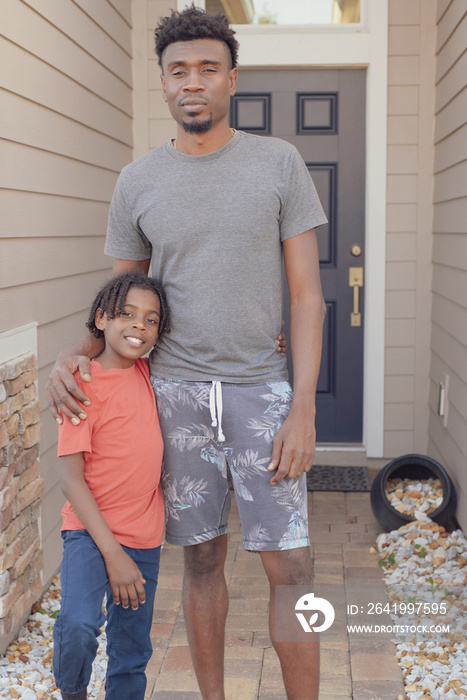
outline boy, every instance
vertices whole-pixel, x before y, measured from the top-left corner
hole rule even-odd
[[[62,598],[61,611],[54,629],[54,675],[64,699],[84,700],[97,648],[97,637],[103,624],[102,601],[106,594],[108,664],[106,686],[106,700],[126,699],[143,700],[146,686],[145,668],[152,653],[150,634],[164,520],[164,508],[159,484],[163,444],[147,360],[139,359],[151,349],[168,326],[169,313],[164,290],[157,281],[138,272],[131,272],[112,278],[95,297],[86,326],[97,337],[104,337],[105,347],[91,365],[92,381],[88,389],[93,404],[87,410],[88,419],[75,426],[66,420],[59,428],[59,449],[62,489],[68,500],[62,511],[64,551],[61,570]]]

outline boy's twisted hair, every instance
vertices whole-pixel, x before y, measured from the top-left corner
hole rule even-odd
[[[202,39],[214,39],[224,42],[230,51],[231,61],[231,68],[236,68],[238,59],[238,42],[235,38],[235,33],[229,24],[228,18],[221,13],[214,15],[208,15],[205,11],[193,5],[179,12],[171,9],[171,15],[160,18],[154,33],[155,37],[155,52],[158,57],[159,64],[162,68],[162,55],[167,46],[172,43]]]
[[[95,326],[95,317],[99,308],[99,319],[106,313],[107,317],[112,319],[119,316],[122,312],[129,289],[135,287],[154,292],[160,300],[160,316],[159,335],[170,330],[169,323],[170,314],[164,289],[162,285],[157,279],[147,276],[140,272],[136,271],[121,274],[110,279],[100,290],[93,301],[86,326],[95,337],[104,337],[104,332]]]

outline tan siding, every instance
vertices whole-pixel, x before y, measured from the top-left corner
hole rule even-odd
[[[449,400],[449,407],[454,407],[463,420],[467,422],[467,382],[450,367]],[[433,353],[432,358],[432,373],[441,376],[444,370],[442,358]],[[435,412],[437,407],[438,399],[438,385],[432,380],[433,391],[432,396],[434,400],[431,404]]]
[[[167,106],[162,97],[162,91],[160,77],[160,69],[154,49],[154,29],[160,17],[169,14],[171,8],[176,6],[175,0],[149,0],[148,4],[146,41],[149,59],[148,72],[148,83],[147,87],[149,91],[148,120],[148,149],[155,148],[176,136],[176,129]]]
[[[467,112],[467,89],[464,87],[459,93],[437,116],[435,130],[435,142],[436,144],[443,140],[451,133],[457,129],[461,128],[465,123],[465,115]]]
[[[389,204],[396,203],[412,203],[417,201],[417,189],[418,181],[416,175],[400,174],[398,175],[388,175],[387,182],[387,201]]]
[[[131,2],[124,0],[119,3],[113,3],[109,0],[105,2],[97,2],[94,0],[74,0],[75,4],[83,10],[95,23],[99,28],[109,36],[111,40],[117,44],[131,57],[132,51],[131,33],[127,30],[131,29],[132,24],[131,13]],[[122,14],[122,9],[125,10],[125,15]]]
[[[59,474],[56,455],[56,425],[46,409],[45,382],[58,352],[82,335],[91,297],[109,273],[110,260],[102,254],[109,204],[118,174],[123,166],[132,160],[132,48],[130,4],[127,0],[97,3],[92,0],[10,0],[3,9],[0,62],[9,67],[2,77],[1,159],[4,165],[0,201],[2,212],[0,278],[1,332],[32,321],[38,321],[39,394],[41,399],[44,435],[41,445],[41,469],[45,484],[42,518],[42,533],[45,563],[44,582],[48,581],[58,566],[60,554],[59,536],[60,510],[63,501],[58,482]]]
[[[464,271],[439,264],[434,268],[433,282],[433,286],[437,293],[450,300],[457,305],[467,298],[467,276]]]
[[[385,354],[385,364],[386,376],[396,376],[398,375],[402,377],[409,376],[413,377],[415,370],[415,353],[414,348],[392,347],[387,347]]]
[[[433,290],[430,389],[429,449],[449,470],[458,489],[459,503],[457,516],[461,525],[467,528],[467,479],[465,467],[467,455],[467,258],[465,254],[467,247],[467,176],[465,135],[467,131],[467,74],[466,70],[467,28],[467,9],[463,0],[454,0],[449,4],[440,1],[438,11],[437,68],[437,109],[435,133],[436,141],[434,203]],[[449,389],[447,399],[447,417],[445,421],[437,415],[439,384],[449,375]]]
[[[398,376],[387,376],[385,380],[385,396],[387,404],[396,403],[406,403],[413,404],[414,400],[414,377]]]
[[[411,146],[403,145],[391,145],[388,146],[387,159],[387,168],[388,174],[398,174],[413,173],[417,171],[418,151],[416,145]]]
[[[391,85],[411,85],[418,84],[420,79],[420,60],[418,56],[413,56],[405,55],[403,56],[390,56],[388,66],[388,77]]]
[[[465,298],[459,298],[459,303],[455,303],[435,292],[433,299],[433,316],[440,328],[457,340],[467,349],[467,308],[465,304]],[[465,360],[467,355],[464,355]]]
[[[435,229],[435,237],[433,249],[433,258],[436,263],[457,269],[467,271],[467,256],[465,255],[466,245],[465,235],[455,233],[453,234],[449,233],[456,225],[456,220],[452,221],[446,216],[444,220],[445,228],[441,231]],[[453,201],[446,203],[445,213],[449,213],[449,207],[454,208],[457,203]],[[436,204],[435,211],[443,205]],[[465,231],[466,220],[464,219],[462,222]],[[452,218],[456,219],[456,215]]]
[[[415,340],[415,319],[405,319],[400,317],[397,319],[387,319],[385,324],[386,342],[386,347],[413,347]]]
[[[89,290],[89,295],[100,287],[103,276],[108,276],[107,264],[96,265],[96,270],[92,271],[91,255],[86,259],[83,252],[81,266],[87,274],[65,276],[51,280],[50,277],[42,281],[31,282],[27,281],[23,284],[0,289],[0,305],[2,309],[2,321],[6,326],[15,327],[18,312],[22,313],[23,324],[36,321],[41,325],[76,312],[83,309],[83,289]],[[98,256],[102,255],[103,238],[97,245]],[[81,334],[85,332],[84,324],[80,329]],[[51,298],[51,286],[53,286],[53,302]]]
[[[415,261],[416,257],[416,234],[400,233],[388,233],[386,240],[386,256],[387,262],[404,261]]]
[[[445,442],[446,429],[444,429],[439,421],[434,420],[430,430],[429,454],[439,461],[440,463],[445,465],[465,463],[465,456],[453,441]],[[466,470],[457,472],[452,469],[451,474],[457,493],[457,501],[456,518],[462,526],[465,532],[465,522],[467,522],[467,485],[461,485],[461,481],[465,482],[465,474]],[[443,445],[443,452],[438,447],[439,444]]]
[[[9,67],[2,77],[3,88],[46,107],[51,111],[68,117],[80,123],[107,135],[127,145],[131,145],[131,115],[123,113],[120,109],[103,100],[99,95],[92,92],[85,86],[79,84],[53,66],[37,59],[37,57],[11,42],[0,38],[0,63]]]
[[[400,430],[392,431],[385,430],[384,435],[385,453],[390,457],[394,457],[415,452],[414,451],[413,430],[407,431]]]
[[[431,347],[432,353],[432,360],[431,375],[435,382],[440,382],[442,372],[449,374],[450,370],[460,376],[467,383],[467,364],[465,360],[466,356],[465,346],[452,335],[448,333],[434,320],[433,322]],[[433,357],[435,355],[444,362],[444,369],[435,373],[433,367]]]
[[[465,234],[465,223],[467,219],[467,200],[464,198],[453,201],[438,203],[434,211],[434,230],[444,236],[452,234]],[[465,252],[465,240],[462,235],[459,239],[458,244],[454,244],[454,248],[460,248]],[[457,265],[462,265],[462,261],[465,255],[457,260]],[[443,245],[447,242],[443,239],[438,242]],[[438,245],[436,236],[434,240],[434,246]],[[450,249],[445,252],[449,254]]]
[[[58,473],[58,461],[56,443],[57,425],[53,425],[55,422],[50,413],[50,422],[49,439],[47,445],[47,433],[44,439],[44,430],[45,426],[43,426],[43,436],[41,439],[43,443],[42,450],[43,462],[45,463],[41,465],[41,473],[44,479],[49,483],[53,483],[55,474]],[[42,413],[42,418],[48,420],[49,411]]]
[[[93,61],[100,63],[127,85],[131,87],[131,63],[128,59],[131,53],[122,49],[116,41],[109,35],[73,2],[64,2],[58,3],[54,0],[23,0],[23,2],[33,8],[38,15],[46,20],[50,25],[58,30],[65,36],[91,57]],[[130,39],[130,34],[127,30],[127,38]]]
[[[418,114],[419,105],[418,104],[418,90],[416,86],[411,85],[407,86],[396,85],[388,87],[388,115],[414,115]]]
[[[435,176],[435,186],[434,203],[442,202],[465,197],[465,182],[467,179],[467,161],[453,165],[448,169],[443,171]]]
[[[432,143],[434,107],[434,63],[432,58],[435,40],[434,31],[435,1],[406,3],[402,0],[389,0],[388,124],[386,280],[385,329],[386,346],[385,369],[385,422],[384,455],[390,457],[413,451],[425,451],[427,446],[428,396],[426,377],[428,371],[430,256],[431,201]]]
[[[389,3],[389,26],[397,25],[401,25],[405,26],[410,25],[419,25],[420,17],[420,0],[413,0],[409,3],[405,0],[391,0]]]
[[[162,120],[151,120],[149,132],[149,144],[151,149],[155,148],[173,138],[176,136],[176,128],[172,119],[168,119]]]
[[[154,42],[153,33],[159,17],[170,14],[170,10],[176,8],[176,0],[132,0],[134,24],[133,34],[134,50],[133,74],[134,78],[134,104],[135,118],[134,122],[135,146],[135,156],[138,157],[157,147],[176,135],[172,119],[166,105],[162,98],[162,91],[160,77],[160,69],[154,50]]]
[[[457,95],[463,84],[462,77],[467,70],[467,54],[465,52],[438,84],[436,92],[436,112],[438,112],[444,107]]]
[[[397,56],[412,55],[420,52],[420,31],[419,26],[393,26],[395,25],[389,27],[389,40],[388,44],[390,56]]]
[[[415,275],[416,267],[414,262],[396,262],[394,263],[387,263],[386,268],[386,284],[388,290],[410,290],[415,289],[416,285]]]
[[[170,10],[176,8],[176,0],[147,0],[147,13],[148,29],[153,31],[158,21],[159,17],[170,14]]]
[[[442,149],[437,149],[435,156],[435,172],[438,172],[449,167],[449,166],[467,159],[467,125],[463,125],[463,126],[445,138]]]
[[[2,213],[2,226],[0,230],[0,238],[11,237],[13,231],[16,238],[27,237],[55,236],[60,237],[85,235],[90,236],[96,235],[101,236],[106,229],[108,213],[108,201],[101,202],[56,195],[52,194],[17,190],[0,190],[0,209]],[[31,212],[35,213],[33,223],[31,221]]]
[[[86,50],[82,49],[80,45],[70,39],[45,19],[17,0],[11,3],[5,21],[2,20],[2,31],[6,38],[22,47],[39,59],[52,66],[58,67],[60,71],[76,82],[120,109],[125,113],[131,115],[132,106],[131,101],[131,86],[115,74],[114,70],[106,68]],[[60,7],[65,4],[72,4],[69,0],[65,0],[55,7]]]
[[[464,7],[463,19],[456,27],[450,36],[448,40],[437,53],[436,72],[436,83],[446,74],[465,51],[465,38],[467,30],[467,13],[464,0],[454,0],[444,16],[442,21],[438,26],[438,36],[441,29],[448,20],[454,8],[460,4]]]
[[[438,26],[436,41],[436,49],[437,53],[450,41],[457,27],[467,13],[467,9],[464,0],[452,0],[448,7],[442,22]]]
[[[129,26],[132,26],[132,3],[127,0],[107,0],[109,4],[116,10]],[[96,0],[87,0],[87,2],[94,5]]]
[[[416,204],[389,204],[387,208],[387,232],[392,233],[394,232],[411,233],[415,232],[417,224],[417,216],[418,212]]]
[[[3,137],[12,141],[57,154],[76,160],[101,167],[118,173],[122,163],[132,159],[132,148],[100,132],[91,129],[70,118],[49,110],[48,108],[14,94],[5,92],[2,101]]]
[[[436,11],[436,23],[438,24],[449,6],[451,4],[452,0],[438,0]]]
[[[415,291],[400,291],[388,290],[386,294],[386,318],[415,318]]]
[[[408,431],[413,429],[414,425],[413,404],[412,402],[406,403],[402,403],[399,401],[396,403],[388,403],[385,408],[385,425],[388,431],[388,432],[400,430],[403,431]]]
[[[408,116],[404,115],[400,116],[393,115],[388,118],[388,144],[393,145],[397,145],[416,144],[418,141],[418,129],[419,125],[417,116]]]
[[[114,188],[117,173],[102,168],[53,153],[16,143],[4,141],[0,144],[3,163],[7,165],[3,178],[4,186],[9,189],[24,190],[78,197],[82,199],[91,199],[109,202]]]

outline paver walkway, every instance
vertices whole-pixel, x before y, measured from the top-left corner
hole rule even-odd
[[[278,661],[269,639],[267,614],[269,589],[259,556],[242,551],[242,535],[234,498],[229,522],[230,532],[226,572],[230,598],[226,637],[226,700],[286,700]],[[343,586],[350,589],[370,583],[381,587],[380,600],[386,600],[377,555],[368,552],[381,528],[372,515],[369,493],[309,492],[310,529],[314,560],[316,586]],[[161,572],[156,596],[153,629],[154,653],[149,665],[147,698],[153,700],[199,700],[200,696],[188,649],[181,606],[181,593],[183,560],[182,548],[165,544],[161,555]],[[371,642],[348,637],[344,623],[342,635],[321,643],[321,671],[320,700],[396,700],[399,694],[404,695],[401,672],[396,662],[394,645],[389,641]]]

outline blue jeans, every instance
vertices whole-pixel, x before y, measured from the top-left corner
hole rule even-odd
[[[152,654],[150,635],[155,594],[159,569],[160,547],[149,549],[136,549],[124,547],[125,552],[131,557],[139,568],[145,580],[146,602],[136,610],[114,604],[103,558],[92,537],[84,530],[62,532],[64,547],[61,569],[62,598],[60,611],[54,629],[54,648],[53,667],[56,685],[65,692],[74,693],[87,688],[98,646],[97,639],[105,619],[102,607],[105,594],[107,613],[107,647],[108,661],[106,683],[106,700],[144,700],[146,685],[145,668]]]

